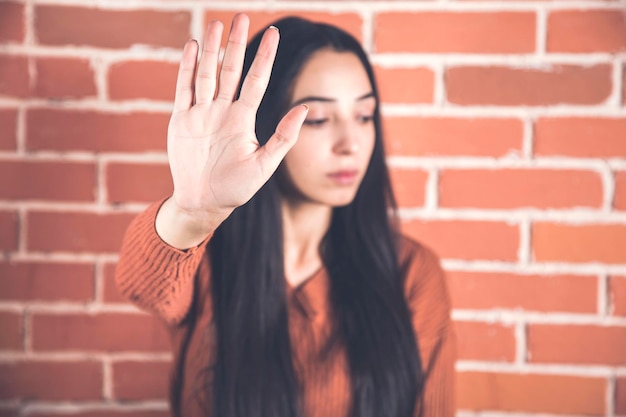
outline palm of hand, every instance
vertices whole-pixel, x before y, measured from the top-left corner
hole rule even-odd
[[[173,200],[178,207],[189,213],[227,213],[248,201],[269,178],[287,152],[295,142],[306,113],[306,107],[298,106],[286,114],[277,127],[276,132],[264,146],[260,147],[255,134],[255,115],[268,83],[278,43],[278,31],[269,29],[265,32],[254,61],[244,81],[239,99],[234,100],[245,52],[245,41],[247,37],[248,19],[244,14],[235,17],[225,54],[218,85],[216,74],[222,27],[220,22],[212,22],[207,29],[207,37],[201,60],[196,69],[197,46],[196,42],[188,42],[184,50],[178,77],[174,109],[168,128],[167,152],[174,185]]]
[[[262,169],[255,155],[259,148],[258,141],[254,132],[254,113],[252,117],[235,102],[226,106],[216,102],[210,110],[203,106],[197,106],[184,113],[174,114],[170,122],[168,137],[168,154],[178,204],[190,210],[200,210],[207,207],[232,209],[246,202],[262,184],[256,184],[253,179],[262,177]]]

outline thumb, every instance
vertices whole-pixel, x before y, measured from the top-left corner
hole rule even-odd
[[[277,127],[275,132],[264,146],[259,149],[259,162],[264,173],[269,178],[277,168],[280,163],[287,153],[297,141],[298,136],[303,123],[307,115],[309,108],[307,105],[303,104],[293,108],[282,118]]]

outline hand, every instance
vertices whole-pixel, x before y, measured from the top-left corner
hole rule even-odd
[[[268,83],[279,40],[279,31],[275,28],[268,28],[264,34],[257,53],[243,84],[239,98],[234,101],[241,75],[250,20],[246,15],[240,14],[234,17],[223,60],[218,83],[217,70],[223,24],[213,20],[207,28],[204,48],[197,68],[198,43],[190,41],[185,45],[177,79],[174,107],[168,129],[167,152],[175,190],[169,203],[199,226],[207,224],[207,216],[220,223],[237,207],[247,202],[271,176],[288,151],[295,143],[308,109],[306,106],[296,106],[283,117],[274,134],[264,146],[259,145],[255,132],[255,116]]]

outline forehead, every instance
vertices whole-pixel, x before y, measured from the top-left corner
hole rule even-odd
[[[328,49],[323,49],[315,52],[303,66],[300,72],[294,81],[292,101],[308,96],[322,96],[338,100],[347,99],[355,99],[371,92],[372,88],[366,71],[358,57],[353,52],[338,52]]]

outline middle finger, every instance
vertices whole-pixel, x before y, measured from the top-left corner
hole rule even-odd
[[[211,21],[207,27],[204,46],[196,76],[195,91],[195,102],[198,104],[209,103],[213,98],[216,84],[217,72],[217,65],[220,47],[223,26],[220,21]]]
[[[244,14],[237,14],[233,20],[225,52],[219,79],[219,83],[217,95],[217,99],[232,102],[235,97],[241,75],[247,41],[249,22],[249,18]]]

